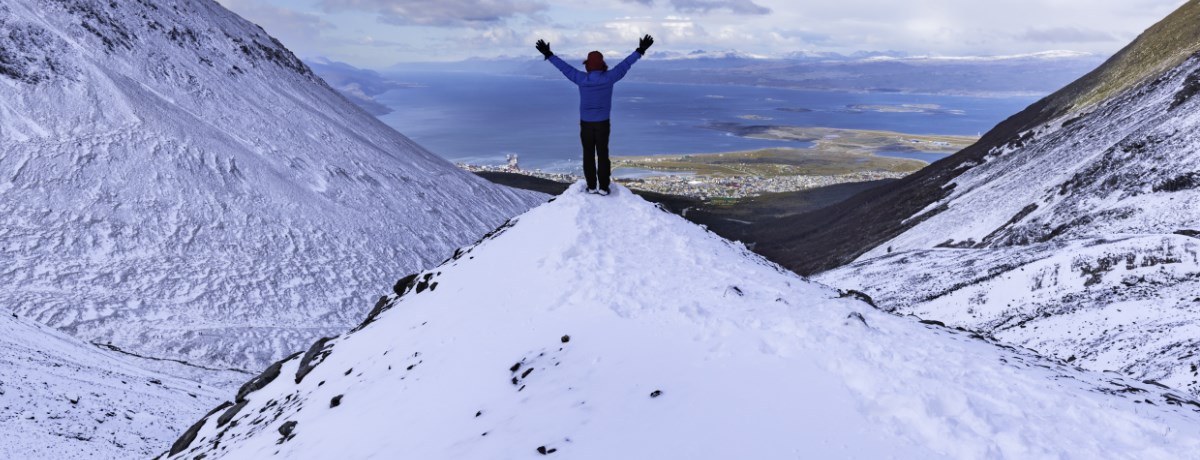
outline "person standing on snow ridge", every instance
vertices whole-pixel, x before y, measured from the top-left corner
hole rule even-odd
[[[624,77],[634,63],[640,59],[654,42],[650,35],[646,35],[639,40],[639,47],[629,56],[610,71],[599,50],[590,52],[584,64],[587,72],[581,72],[558,57],[551,52],[549,43],[539,39],[535,46],[563,75],[579,87],[580,99],[580,136],[583,148],[583,167],[588,193],[609,194],[611,170],[608,148],[613,86]]]

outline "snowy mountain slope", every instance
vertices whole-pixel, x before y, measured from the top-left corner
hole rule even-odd
[[[1150,385],[1078,370],[994,345],[971,335],[890,315],[797,276],[674,215],[662,211],[619,187],[613,197],[586,196],[578,183],[564,195],[521,216],[437,268],[401,280],[356,330],[317,342],[245,384],[237,397],[194,425],[170,447],[170,458],[537,458],[548,454],[571,458],[1180,458],[1200,447],[1200,404]]]
[[[209,0],[175,1],[17,0],[0,5],[0,259],[13,262],[0,270],[0,301],[17,312],[91,341],[112,344],[144,356],[180,359],[210,367],[256,369],[317,338],[343,330],[371,306],[366,292],[398,273],[427,267],[512,216],[543,200],[544,196],[495,186],[453,167],[345,100],[264,31]]]
[[[1067,111],[974,158],[958,158],[960,172],[941,187],[945,196],[906,218],[908,229],[863,254],[855,263],[819,275],[820,282],[868,293],[887,309],[970,329],[1096,370],[1115,370],[1143,379],[1153,379],[1200,396],[1197,329],[1200,322],[1200,275],[1197,267],[1200,208],[1200,97],[1200,42],[1179,42],[1193,57],[1142,84],[1120,91],[1080,113]],[[1200,2],[1189,2],[1163,24],[1200,14]],[[1087,99],[1093,91],[1063,91]],[[1178,56],[1179,50],[1155,49],[1155,53]],[[1138,40],[1151,40],[1159,25]]]
[[[100,349],[26,319],[19,319],[6,314],[0,317],[0,427],[0,459],[147,458],[175,438],[195,418],[220,401],[225,392],[195,382],[145,370],[142,362],[128,356]]]
[[[1156,121],[1154,111],[1167,108],[1151,100],[1166,94],[1151,95],[1132,103],[1129,98],[1118,104],[1115,99],[1136,91],[1146,91],[1145,85],[1166,84],[1161,78],[1169,73],[1175,77],[1200,49],[1200,0],[1189,0],[1093,71],[998,124],[973,145],[899,181],[868,190],[834,206],[780,220],[774,227],[791,229],[756,241],[756,251],[802,274],[815,274],[850,263],[874,249],[873,256],[885,253],[889,242],[943,209],[939,205],[953,193],[966,194],[959,176],[969,172],[981,177],[1003,173],[1015,174],[1028,161],[1036,176],[1027,178],[1032,191],[1019,187],[1020,199],[1006,196],[1002,201],[985,203],[989,208],[997,203],[1005,207],[992,214],[984,227],[993,231],[1031,203],[1027,195],[1040,193],[1048,183],[1036,182],[1059,180],[1054,169],[1063,164],[1075,173],[1076,162],[1084,162],[1137,130],[1150,131]],[[1074,151],[1063,161],[1032,155],[1012,155],[1005,171],[993,164],[985,171],[975,171],[977,166],[995,159],[998,155],[1023,149],[1034,135],[1045,137],[1070,128],[1087,130],[1057,148],[1056,155],[1077,141],[1085,151]],[[1097,111],[1122,112],[1119,117],[1133,116],[1127,124],[1118,119],[1107,119],[1105,124],[1119,127],[1120,138],[1082,122]],[[1187,96],[1195,92],[1196,80],[1183,75],[1184,81],[1172,78],[1173,89],[1159,88],[1159,93]],[[1172,170],[1160,167],[1149,179],[1164,182],[1178,177],[1166,175]],[[1187,160],[1175,157],[1167,167],[1187,168]],[[1137,108],[1119,106],[1126,103],[1136,104]],[[1085,194],[1072,193],[1078,199]],[[934,244],[948,241],[944,237]]]
[[[992,249],[935,249],[898,252],[817,275],[816,280],[865,292],[880,308],[980,331],[1003,342],[1017,344],[1087,369],[1118,371],[1141,380],[1152,380],[1200,396],[1200,355],[1200,240],[1176,235],[1149,236],[1081,239]]]
[[[1000,247],[1079,237],[1124,234],[1167,234],[1199,230],[1200,204],[1200,139],[1200,99],[1190,97],[1200,89],[1200,49],[1196,56],[1154,81],[1099,105],[1094,111],[1078,116],[1063,116],[1025,134],[1015,143],[994,149],[947,185],[954,190],[944,199],[930,205],[911,219],[921,222],[895,238],[861,256],[862,260],[895,251],[939,246]]]

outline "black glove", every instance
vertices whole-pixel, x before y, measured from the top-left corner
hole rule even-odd
[[[653,37],[647,34],[639,40],[639,46],[636,50],[638,53],[644,55],[647,49],[653,45],[654,41]]]
[[[543,54],[544,58],[548,60],[553,54],[550,48],[550,44],[543,40],[539,39],[535,46],[537,50]]]

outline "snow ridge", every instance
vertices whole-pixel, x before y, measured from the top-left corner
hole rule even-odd
[[[185,434],[165,452],[169,458],[363,458],[399,455],[416,458],[526,458],[557,454],[569,458],[990,458],[994,457],[1175,458],[1200,446],[1200,404],[1156,387],[1109,375],[1094,374],[996,345],[969,334],[893,316],[830,288],[807,281],[707,231],[659,209],[618,186],[611,197],[586,195],[580,182],[551,202],[520,216],[436,268],[403,278],[354,331],[315,342],[309,349],[273,365]]]

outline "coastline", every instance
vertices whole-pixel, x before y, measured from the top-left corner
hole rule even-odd
[[[796,192],[843,184],[899,179],[928,166],[930,162],[921,158],[938,159],[943,158],[975,142],[978,138],[968,136],[922,135],[886,131],[804,127],[731,125],[727,127],[733,135],[764,139],[806,141],[812,144],[807,148],[775,148],[719,153],[612,157],[614,181],[635,190],[708,200],[738,200],[772,194]],[[476,173],[505,173],[520,174],[561,183],[571,183],[583,178],[574,174],[550,171],[521,169],[514,156],[507,166],[487,166],[458,163],[459,168]],[[636,172],[622,177],[621,170]]]

